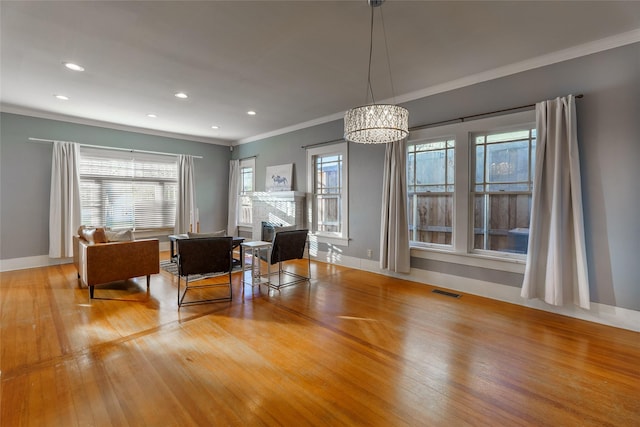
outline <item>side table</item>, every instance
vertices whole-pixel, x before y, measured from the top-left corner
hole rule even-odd
[[[244,253],[245,254],[251,254],[251,281],[246,281],[246,268],[247,264],[243,260],[242,265],[242,285],[249,284],[253,287],[254,286],[262,284],[270,285],[269,279],[270,275],[270,260],[272,243],[263,241],[252,241],[240,243]],[[261,273],[261,251],[266,251],[267,269],[267,274],[266,276]]]

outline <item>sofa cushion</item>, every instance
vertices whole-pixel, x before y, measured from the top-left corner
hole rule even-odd
[[[225,237],[226,235],[226,231],[225,229],[210,233],[197,233],[189,232],[187,233],[190,239],[191,238],[198,238],[219,237]]]
[[[134,239],[133,232],[130,228],[126,230],[121,230],[117,231],[109,230],[105,230],[106,237],[109,242],[116,242],[133,241]]]

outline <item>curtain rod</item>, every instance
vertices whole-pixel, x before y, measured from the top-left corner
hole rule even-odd
[[[345,140],[342,138],[338,139],[333,140],[305,145],[301,146],[301,148],[305,149],[317,146],[331,144],[341,142],[342,142]]]
[[[245,160],[246,160],[254,158],[256,158],[259,156],[257,155],[252,155],[254,156],[250,156],[237,159],[240,161]]]
[[[155,154],[159,155],[172,156],[176,157],[180,155],[180,154],[161,152],[142,150],[132,149],[113,147],[94,145],[78,143],[80,146],[94,148],[119,151],[134,152],[148,154]],[[46,139],[29,137],[28,140],[36,142],[47,142],[52,143],[58,141],[58,142],[77,143],[73,141],[66,141]],[[191,156],[198,159],[202,159],[202,156]]]
[[[533,108],[537,105],[535,104],[530,104],[521,106],[503,109],[477,114],[465,116],[448,120],[436,122],[415,126],[408,130],[413,131],[435,126],[437,125],[453,123],[458,122],[464,122],[470,119],[476,119],[481,117],[494,115],[502,113]],[[575,95],[575,99],[583,98],[584,94]]]
[[[416,126],[409,128],[409,131],[413,131],[444,124],[451,124],[457,122],[463,122],[470,119],[475,119],[486,116],[513,111],[522,110],[535,107],[537,104],[529,104],[527,105],[503,109],[477,114],[436,122]],[[301,148],[307,148],[344,141],[344,139],[336,139],[336,140],[321,142],[302,146]],[[576,99],[584,98],[584,94],[574,95]]]

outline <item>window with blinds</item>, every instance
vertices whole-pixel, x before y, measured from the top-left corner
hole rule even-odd
[[[175,224],[177,185],[177,162],[175,157],[163,155],[113,150],[90,147],[80,147],[80,180],[82,223],[86,225],[109,227],[113,229],[130,228],[136,231],[173,228]]]

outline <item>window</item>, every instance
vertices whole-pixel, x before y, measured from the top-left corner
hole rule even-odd
[[[308,150],[308,169],[309,173],[308,180],[309,192],[312,198],[310,213],[311,231],[319,236],[323,236],[331,238],[343,239],[343,245],[348,237],[347,227],[348,221],[347,198],[347,143],[342,143]]]
[[[240,192],[239,196],[240,200],[240,208],[238,212],[238,224],[244,226],[251,226],[253,222],[252,219],[252,192],[254,191],[255,183],[255,158],[248,159],[244,159],[239,162],[240,172]]]
[[[176,157],[133,152],[86,147],[80,147],[80,181],[82,220],[83,224],[95,226],[105,226],[116,229],[121,228],[131,228],[135,230],[172,229],[175,225],[177,182],[177,164]]]
[[[532,192],[536,137],[536,129],[531,127],[505,132],[493,132],[475,133],[472,139],[475,146],[474,164],[475,168],[473,187],[473,217],[474,229],[473,248],[478,249],[525,254],[527,250],[529,224]]]
[[[455,140],[451,138],[412,143],[408,146],[407,167],[408,207],[410,240],[417,243],[452,245],[454,179],[455,165],[454,152]]]
[[[407,154],[407,182],[410,243],[415,249],[424,249],[424,252],[414,252],[412,256],[466,264],[473,258],[483,258],[478,265],[518,272],[527,250],[536,139],[534,110],[420,129],[411,133]]]

